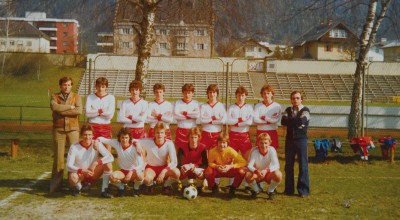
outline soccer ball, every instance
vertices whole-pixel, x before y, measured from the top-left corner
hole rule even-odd
[[[189,200],[193,200],[193,199],[197,198],[198,192],[196,188],[192,186],[189,186],[185,188],[183,192],[183,197]]]

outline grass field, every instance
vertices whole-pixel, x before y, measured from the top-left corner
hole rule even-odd
[[[99,198],[100,192],[99,184],[88,193],[76,198],[69,195],[66,182],[62,193],[48,194],[49,180],[52,163],[52,146],[51,125],[47,122],[24,122],[21,133],[17,122],[0,121],[0,138],[17,137],[21,139],[18,158],[10,158],[10,143],[6,140],[0,140],[0,219],[146,219],[281,219],[400,219],[400,206],[399,202],[400,192],[400,163],[391,164],[381,159],[379,148],[373,149],[369,161],[360,161],[360,157],[350,149],[349,144],[345,143],[343,153],[329,153],[328,159],[322,163],[313,162],[315,154],[311,140],[318,138],[327,138],[338,137],[342,140],[346,139],[347,131],[343,129],[330,129],[310,128],[309,154],[310,162],[309,167],[311,187],[311,196],[305,199],[283,195],[284,183],[277,188],[278,194],[277,200],[269,201],[265,192],[255,201],[248,199],[249,195],[239,190],[235,199],[229,199],[224,191],[216,197],[211,197],[209,192],[192,201],[187,201],[178,194],[173,196],[155,195],[145,195],[138,198],[131,197],[115,198],[110,200]],[[58,91],[58,79],[64,75],[72,75],[76,86],[84,69],[51,67],[49,70],[44,70],[39,79],[35,75],[16,78],[0,76],[0,105],[16,105],[49,107],[48,87],[53,92]],[[50,119],[50,109],[30,109],[26,120],[41,118]],[[10,107],[0,109],[0,118],[4,116],[10,119],[19,117],[18,108]],[[385,135],[400,136],[399,131],[368,130],[368,135],[377,138]],[[283,129],[279,129],[281,146],[278,151],[282,172],[284,166]],[[227,180],[222,179],[222,186],[227,186]],[[115,124],[114,132],[120,126]],[[397,152],[395,160],[400,159]],[[252,134],[256,133],[253,126]]]

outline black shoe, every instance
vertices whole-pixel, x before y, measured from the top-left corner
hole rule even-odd
[[[219,191],[219,187],[216,183],[212,188],[212,195],[216,195]]]
[[[101,193],[101,197],[106,198],[113,198],[113,195],[109,193],[109,189],[107,188],[105,188],[105,191]]]
[[[276,198],[276,194],[273,192],[268,192],[268,200],[274,200]]]
[[[82,182],[82,187],[81,191],[86,192],[88,192],[89,191],[91,187],[91,183],[86,182]]]
[[[118,189],[117,192],[117,197],[124,197],[125,195],[125,188],[121,189]]]
[[[236,187],[232,186],[231,186],[229,190],[229,197],[234,197],[235,195]]]
[[[257,198],[257,194],[259,194],[253,190],[251,190],[250,193],[251,193],[250,198],[251,199],[253,200]]]
[[[79,196],[81,192],[81,191],[76,188],[77,187],[73,187],[71,188],[70,189],[71,195],[75,197]]]
[[[244,188],[244,192],[248,194],[252,193],[251,192],[251,187],[247,186]]]
[[[132,197],[133,196],[134,197],[138,197],[140,194],[140,190],[133,189]]]
[[[200,195],[203,193],[203,187],[201,186],[197,187],[196,188],[199,196]]]
[[[310,196],[307,194],[299,194],[299,197],[302,198],[308,198]]]
[[[171,187],[169,186],[164,186],[162,192],[164,195],[172,195],[173,192]]]
[[[148,194],[153,194],[154,192],[154,186],[152,185],[150,186],[145,186],[145,193]]]

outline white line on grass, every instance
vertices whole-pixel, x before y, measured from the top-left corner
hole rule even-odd
[[[32,186],[36,184],[39,181],[44,179],[48,177],[51,172],[45,172],[34,181],[24,187],[19,189],[11,195],[8,197],[0,201],[0,207],[7,205],[8,205],[9,202],[17,197],[21,194],[25,192],[30,191]]]

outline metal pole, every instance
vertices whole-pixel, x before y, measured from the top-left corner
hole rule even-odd
[[[365,98],[365,66],[363,63],[362,68],[362,98],[361,115],[361,136],[364,136],[364,114]]]
[[[227,62],[226,67],[226,88],[225,92],[226,90],[225,99],[225,107],[227,111],[228,108],[228,97],[229,81],[229,62]],[[228,126],[226,122],[225,127],[225,132],[228,133]]]
[[[91,68],[92,60],[90,57],[89,62],[89,82],[88,86],[89,86],[88,90],[89,90],[88,94],[85,95],[87,95],[91,94]]]

